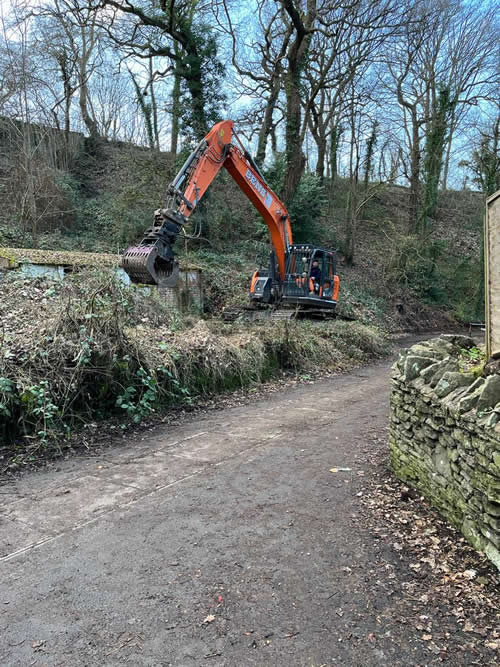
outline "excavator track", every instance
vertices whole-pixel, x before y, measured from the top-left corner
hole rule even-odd
[[[347,317],[330,310],[312,310],[283,308],[279,309],[271,308],[254,308],[250,306],[246,307],[231,307],[225,308],[222,314],[224,321],[233,322],[239,319],[246,321],[271,320],[280,321],[286,321],[302,319],[326,320],[327,319],[340,319],[354,321],[356,318]]]

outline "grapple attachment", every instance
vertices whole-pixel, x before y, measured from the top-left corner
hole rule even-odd
[[[137,283],[151,285],[158,285],[166,287],[171,287],[177,284],[179,272],[178,262],[174,258],[166,259],[160,256],[158,247],[155,245],[143,245],[129,247],[124,254],[122,260],[122,266],[132,282]]]

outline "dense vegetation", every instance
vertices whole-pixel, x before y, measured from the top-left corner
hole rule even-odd
[[[423,240],[408,231],[409,190],[393,185],[378,185],[364,206],[356,228],[356,258],[351,262],[346,261],[346,228],[353,186],[345,179],[325,180],[321,183],[315,174],[307,172],[301,181],[291,211],[296,240],[312,242],[339,249],[339,271],[342,281],[342,308],[345,312],[391,328],[430,325],[440,311],[464,323],[483,319],[480,248],[484,200],[481,194],[467,190],[440,192],[437,202],[433,233]],[[52,217],[42,218],[38,226],[13,224],[8,198],[0,196],[4,216],[0,223],[0,245],[51,249],[117,252],[136,241],[150,224],[152,211],[161,204],[166,186],[185,156],[153,152],[126,144],[101,142],[96,145],[86,141],[67,170],[44,167],[56,193],[49,209],[44,198],[39,202],[40,212],[52,210]],[[205,270],[206,304],[209,312],[218,312],[224,305],[244,300],[250,273],[257,264],[266,263],[269,247],[267,228],[227,173],[221,172],[192,219],[202,223],[209,240],[194,240],[180,243],[177,251],[189,261]],[[278,191],[284,175],[284,161],[279,154],[266,171],[268,182]],[[365,184],[359,184],[359,197],[363,196]]]
[[[137,423],[170,405],[195,405],[199,396],[257,384],[284,371],[299,373],[342,370],[387,352],[387,345],[379,331],[359,323],[270,322],[225,324],[217,319],[202,320],[172,312],[154,291],[149,297],[119,283],[113,271],[94,270],[75,274],[62,282],[43,279],[24,279],[12,274],[3,279],[0,312],[3,322],[0,361],[0,437],[4,444],[0,454],[9,466],[26,463],[42,451],[62,453],[72,443],[71,436],[83,426],[105,418],[124,428],[131,423]]]

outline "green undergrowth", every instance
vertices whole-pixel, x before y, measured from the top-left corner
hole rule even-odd
[[[180,254],[181,262],[187,265],[198,267],[202,272],[204,300],[204,309],[207,314],[214,315],[220,314],[224,307],[248,303],[248,294],[251,276],[254,270],[259,266],[258,261],[249,258],[253,251],[243,246],[223,254],[207,249],[200,249],[196,251],[184,252]],[[255,254],[259,254],[259,244],[255,243]]]
[[[355,322],[270,321],[257,323],[225,323],[216,318],[202,320],[175,315],[153,294],[146,296],[134,288],[124,287],[108,272],[82,272],[60,283],[38,280],[2,280],[3,295],[0,314],[6,323],[0,342],[0,435],[2,439],[4,460],[19,462],[37,458],[42,451],[62,450],[81,427],[105,419],[113,418],[124,428],[175,405],[195,405],[198,397],[259,384],[284,371],[298,374],[309,371],[341,371],[387,353],[388,346],[380,330]]]
[[[475,346],[468,349],[461,349],[459,360],[459,368],[461,372],[467,373],[471,373],[477,377],[479,377],[483,375],[487,359],[485,346],[479,347]]]

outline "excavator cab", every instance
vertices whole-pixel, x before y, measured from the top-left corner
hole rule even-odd
[[[310,244],[295,244],[288,247],[285,265],[285,279],[281,281],[277,270],[275,252],[271,253],[269,266],[267,270],[259,269],[253,274],[250,289],[250,301],[257,305],[275,303],[292,307],[304,313],[315,314],[322,316],[334,316],[339,288],[339,278],[336,272],[336,255],[335,251],[318,248]]]
[[[335,251],[318,248],[310,244],[294,244],[289,247],[286,265],[286,273],[282,293],[282,302],[309,310],[314,309],[326,314],[335,312],[339,286],[339,279],[336,273],[336,255]]]

